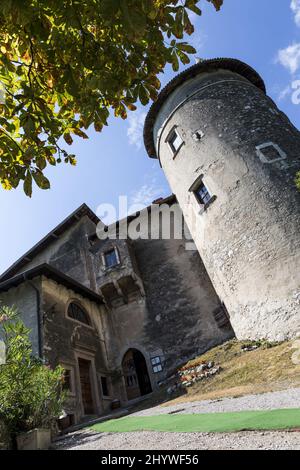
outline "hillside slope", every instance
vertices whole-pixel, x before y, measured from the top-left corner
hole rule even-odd
[[[180,402],[220,398],[229,396],[233,397],[248,394],[287,389],[293,387],[300,386],[300,363],[295,365],[296,352],[299,348],[300,340],[274,344],[265,342],[257,343],[251,343],[243,341],[232,340],[222,345],[214,348],[184,365],[180,371],[191,370],[198,367],[202,364],[212,362],[216,367],[220,367],[220,373],[210,376],[184,389],[184,394],[174,399],[173,401]],[[257,348],[252,350],[246,350],[241,348]]]

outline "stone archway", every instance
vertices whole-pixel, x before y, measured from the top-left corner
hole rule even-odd
[[[127,395],[128,400],[132,400],[139,397],[146,395],[152,392],[152,388],[147,366],[146,361],[142,353],[138,349],[130,348],[125,354],[122,361],[122,370],[124,375]]]

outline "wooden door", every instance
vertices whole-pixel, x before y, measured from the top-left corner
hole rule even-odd
[[[93,402],[91,382],[90,378],[90,374],[91,362],[87,360],[79,358],[78,361],[80,378],[82,398],[82,400],[85,415],[94,414],[94,406]]]
[[[126,386],[128,400],[131,400],[141,396],[141,393],[138,381],[137,373],[133,357],[133,351],[129,350],[126,354],[123,360],[123,370]]]

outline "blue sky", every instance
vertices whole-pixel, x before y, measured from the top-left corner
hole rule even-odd
[[[111,119],[110,125],[100,134],[90,131],[88,140],[75,139],[72,150],[77,155],[78,163],[76,168],[62,165],[48,172],[52,185],[49,191],[35,190],[32,199],[26,198],[21,190],[6,192],[0,188],[1,221],[0,242],[1,249],[0,264],[0,273],[81,204],[85,201],[95,212],[101,203],[117,204],[119,195],[128,195],[130,203],[151,203],[155,198],[169,194],[170,190],[157,161],[148,158],[143,147],[142,136],[142,126],[147,108],[140,107],[136,112],[132,113],[127,121]],[[211,5],[202,0],[203,15],[195,22],[196,30],[191,40],[197,51],[197,56],[202,58],[225,57],[235,57],[247,62],[259,72],[266,82],[268,93],[296,125],[300,129],[300,105],[293,104],[291,86],[294,80],[300,80],[300,0],[224,0],[224,6],[220,12],[216,13]],[[171,69],[167,68],[161,79],[163,85],[169,81],[174,75]]]

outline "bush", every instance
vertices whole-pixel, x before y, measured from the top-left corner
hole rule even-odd
[[[299,171],[296,175],[296,179],[295,182],[296,180],[296,185],[300,192],[300,173]]]
[[[39,427],[45,427],[50,428],[61,413],[64,398],[63,389],[63,368],[57,367],[53,370],[39,359],[32,356],[32,347],[29,337],[30,330],[26,328],[15,310],[7,307],[0,307],[0,334],[6,346],[6,363],[0,366],[0,420],[8,430],[13,440],[19,432],[24,432]]]

